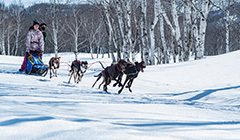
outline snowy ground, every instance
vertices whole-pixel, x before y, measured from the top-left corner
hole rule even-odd
[[[67,84],[68,78],[68,67],[65,63],[61,63],[58,77],[50,79],[49,74],[45,77],[24,74],[18,72],[23,59],[22,57],[4,56],[0,56],[0,140],[20,140],[24,139],[39,140],[120,140],[215,140],[240,140],[240,134],[240,50],[232,53],[219,56],[207,57],[205,59],[180,63],[155,66],[148,66],[144,73],[140,73],[138,78],[134,82],[132,88],[134,93],[130,93],[126,88],[119,96],[117,93],[119,87],[108,86],[110,93],[106,93],[96,87],[91,89],[91,87],[95,80],[94,75],[98,74],[102,67],[98,64],[94,64],[88,71],[80,84],[76,84],[72,82]],[[90,63],[101,61],[105,62],[105,65],[110,65],[111,59],[90,59],[90,55],[86,54],[79,54],[79,60],[86,60]],[[60,54],[62,62],[71,62],[74,58],[73,53]],[[53,54],[46,54],[43,57],[46,64]]]

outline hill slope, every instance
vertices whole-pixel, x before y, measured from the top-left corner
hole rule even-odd
[[[116,91],[120,88],[109,86],[110,93],[106,93],[99,89],[91,87],[96,78],[92,76],[98,74],[101,70],[101,66],[97,63],[92,65],[84,77],[81,83],[77,84],[72,82],[67,84],[68,78],[68,66],[62,62],[58,77],[50,79],[48,74],[46,77],[35,76],[17,72],[20,67],[23,57],[0,56],[0,133],[1,139],[53,139],[83,139],[92,140],[99,139],[103,140],[142,139],[186,140],[201,139],[216,139],[221,140],[232,139],[240,139],[240,106],[239,102],[240,96],[240,76],[239,72],[240,56],[240,50],[232,53],[219,56],[208,57],[202,60],[173,64],[154,66],[148,66],[144,73],[140,73],[138,78],[134,82],[132,87],[133,93],[130,93],[126,88],[119,96]],[[111,59],[98,59],[92,60],[88,54],[79,54],[79,60],[86,60],[90,63],[101,61],[105,62],[105,65],[110,65]],[[74,58],[73,54],[69,53],[60,54],[63,62],[71,62]],[[45,54],[42,59],[47,62],[53,54]]]

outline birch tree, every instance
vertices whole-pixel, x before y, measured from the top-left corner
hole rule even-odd
[[[226,53],[228,53],[230,50],[230,25],[231,21],[230,17],[230,13],[231,7],[232,9],[234,5],[237,4],[237,1],[233,0],[226,0],[222,1],[224,0],[217,2],[219,3],[214,3],[214,2],[210,0],[210,2],[211,4],[219,9],[224,12],[225,17],[224,20],[225,22],[224,23],[226,32],[225,33],[225,42],[226,46],[225,44]]]
[[[199,43],[197,46],[196,51],[196,55],[195,59],[199,59],[203,58],[204,54],[205,37],[206,33],[207,22],[207,18],[209,11],[209,0],[202,0],[201,5],[201,13],[200,22],[199,35],[198,39],[199,37],[198,41],[199,39],[198,43]]]
[[[20,0],[18,5],[14,4],[15,5],[10,5],[10,9],[13,16],[14,21],[16,25],[15,32],[14,30],[15,34],[15,48],[14,55],[17,55],[19,47],[20,29],[21,30],[22,23],[23,17],[24,6],[20,4],[22,3],[21,2]]]
[[[113,63],[114,62],[116,62],[116,59],[113,53],[113,30],[112,23],[110,17],[109,9],[110,5],[108,2],[104,1],[102,1],[102,4],[104,9],[104,13],[106,18],[106,22],[108,29],[108,37],[109,35],[108,44],[109,48]]]
[[[198,19],[198,15],[200,15],[200,13],[196,7],[196,0],[193,0],[192,3],[192,9],[191,7],[192,15],[192,27],[191,29],[193,33],[193,43],[194,41],[192,48],[193,46],[193,52],[195,55],[195,60],[196,58],[196,54],[197,54],[196,50],[200,40],[199,39],[199,35],[198,31],[199,33],[198,26],[198,21],[197,23]]]
[[[122,2],[121,0],[116,0],[117,14],[117,16],[119,27],[121,38],[122,38],[120,43],[121,47],[120,45],[119,49],[124,50],[126,51],[127,49],[127,44],[125,32],[125,27],[123,17]],[[118,57],[121,58],[121,56]]]
[[[183,59],[182,55],[183,51],[182,49],[183,49],[181,37],[180,27],[179,24],[177,10],[176,2],[175,0],[171,0],[171,12],[173,21],[173,25],[175,28],[175,36],[177,44],[178,56],[179,61],[183,61]]]
[[[137,1],[136,0],[133,7],[133,11],[134,11],[132,15],[133,17],[132,24],[133,22],[132,27],[132,42],[133,42],[131,51],[132,61],[133,62],[137,61],[136,60],[136,54],[140,52],[141,52],[140,49],[142,45],[141,46],[140,32],[141,26],[140,17],[137,15],[139,15],[138,12],[140,10],[138,10],[141,5],[141,2]],[[137,48],[139,48],[139,51],[137,51]]]
[[[131,54],[133,49],[134,49],[134,44],[131,42],[133,42],[132,37],[132,16],[131,18],[132,12],[132,7],[131,9],[132,4],[132,0],[128,0],[122,1],[124,0],[118,0],[117,2],[116,0],[117,10],[117,14],[120,31],[122,40],[122,47],[121,47],[123,51],[123,59],[129,61],[130,55]],[[132,59],[134,56],[133,55],[132,53]]]
[[[67,23],[66,26],[68,28],[64,28],[67,33],[70,34],[73,39],[73,44],[75,53],[76,52],[78,52],[79,48],[79,46],[83,44],[85,41],[86,43],[86,39],[81,41],[79,39],[81,30],[83,25],[83,20],[84,20],[82,16],[81,9],[76,6],[78,5],[73,5],[75,4],[71,5],[72,12],[72,16],[66,19],[65,18],[65,23]]]
[[[229,38],[230,34],[229,36],[230,30],[229,32],[230,22],[230,0],[227,0],[227,9],[225,13],[225,21],[226,35],[225,42],[226,40],[226,53],[230,52],[229,51],[229,43],[230,45],[229,41]]]
[[[163,52],[164,58],[163,63],[166,64],[164,63],[169,63],[169,53],[167,47],[167,45],[165,39],[165,34],[164,23],[164,19],[162,13],[163,13],[162,4],[160,0],[159,2],[159,9],[160,13],[159,18],[159,24],[160,22],[159,27],[160,35],[163,48]],[[159,49],[158,55],[160,53],[161,53]]]
[[[59,56],[58,55],[58,38],[59,26],[59,22],[57,20],[56,14],[57,10],[56,5],[57,4],[56,0],[50,0],[51,8],[50,6],[51,16],[52,22],[51,20],[52,30],[52,37],[54,48],[55,57]]]
[[[88,39],[87,40],[89,44],[89,48],[92,59],[94,58],[93,55],[94,45],[95,47],[98,43],[98,40],[100,40],[102,39],[97,37],[99,37],[98,35],[100,32],[103,25],[103,24],[102,20],[100,23],[94,21],[94,20],[93,16],[92,19],[87,20],[86,18],[84,21],[83,26],[86,31],[85,32],[86,35]],[[89,21],[90,20],[92,21]]]
[[[143,54],[142,58],[144,62],[148,65],[149,65],[149,49],[147,35],[147,0],[142,0],[141,3],[141,35],[142,45],[142,49],[140,49],[144,52],[141,54]]]
[[[79,30],[82,24],[82,23],[78,16],[80,13],[79,14],[80,10],[77,10],[75,5],[72,5],[72,16],[71,20],[74,22],[69,22],[69,24],[67,24],[67,26],[69,30],[72,33],[70,34],[74,39],[74,51],[77,52],[78,52],[78,46],[80,45],[78,40],[79,36]]]
[[[183,51],[183,47],[181,37],[181,33],[179,23],[177,11],[176,1],[174,0],[172,0],[170,4],[171,14],[172,18],[172,22],[171,22],[169,17],[167,16],[166,12],[161,4],[162,13],[161,13],[164,18],[165,21],[168,26],[173,37],[176,42],[176,46],[173,47],[172,50],[174,61],[175,63],[176,61],[176,55],[178,56],[178,60],[181,61],[183,60],[183,56],[182,56]],[[176,50],[178,51],[175,51]]]
[[[5,44],[5,5],[1,3],[0,4],[0,47],[1,53],[2,55],[6,55]]]
[[[158,0],[154,0],[154,18],[152,22],[151,23],[149,31],[150,37],[150,57],[151,65],[155,65],[155,35],[154,30],[157,23],[159,19],[160,9],[159,11],[160,5],[159,6],[160,1]]]
[[[126,48],[124,48],[123,53],[123,59],[127,61],[129,61],[131,50],[133,49],[132,42],[132,38],[131,23],[131,1],[133,0],[125,0],[126,12],[126,27],[127,37],[127,41]]]
[[[58,6],[59,2],[58,0],[50,0],[50,14],[51,12],[50,16],[52,31],[51,35],[52,43],[54,47],[54,52],[56,57],[58,56],[58,52],[60,48],[64,43],[68,41],[68,40],[61,38],[61,37],[64,32],[63,27],[64,29],[66,25],[62,23],[61,24],[62,20],[61,18],[60,20],[60,17],[65,18],[64,16],[65,16],[60,10]],[[59,40],[62,39],[61,41]]]

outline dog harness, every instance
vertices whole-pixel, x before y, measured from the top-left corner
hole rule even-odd
[[[138,72],[136,65],[134,68],[135,72],[127,74],[125,73],[127,75],[136,75],[139,71]]]

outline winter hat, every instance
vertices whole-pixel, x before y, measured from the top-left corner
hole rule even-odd
[[[39,25],[39,21],[38,20],[34,20],[33,22],[33,26],[37,24]]]
[[[47,26],[46,23],[41,23],[40,26],[44,25]]]

